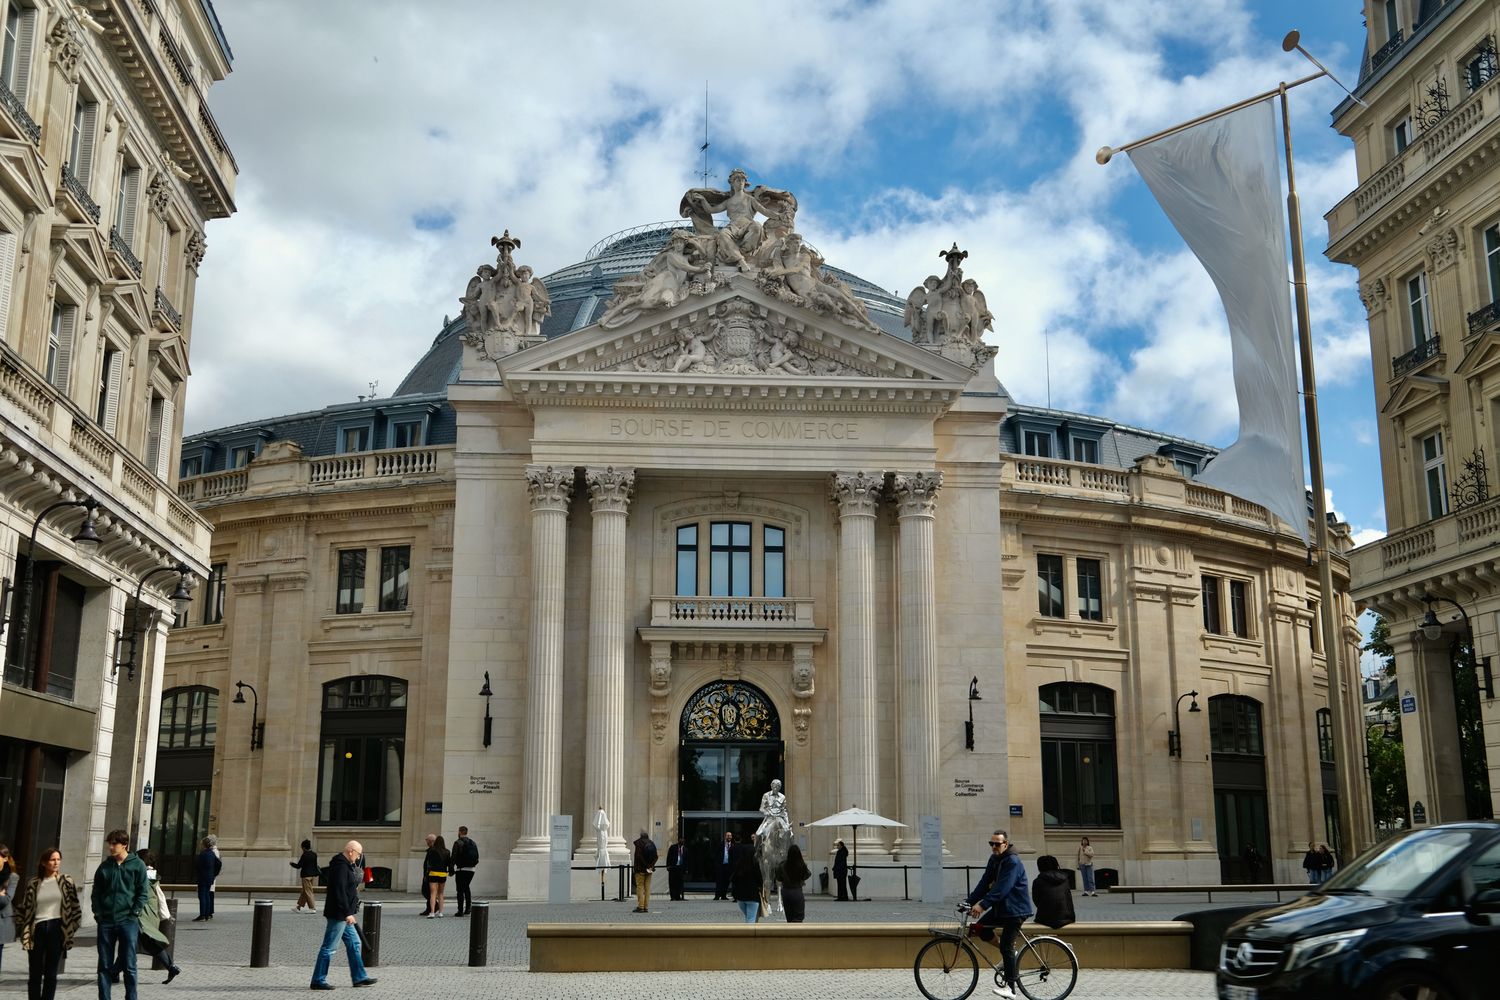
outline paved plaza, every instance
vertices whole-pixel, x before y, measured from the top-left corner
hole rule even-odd
[[[718,1000],[731,995],[762,995],[782,998],[902,998],[918,996],[910,970],[535,974],[527,972],[526,924],[546,922],[738,922],[735,904],[696,898],[678,904],[656,899],[649,914],[631,914],[634,900],[553,905],[498,901],[491,905],[488,968],[467,968],[469,921],[463,918],[421,919],[419,899],[403,893],[370,893],[384,905],[378,990],[401,996],[428,991],[449,1000],[484,997],[571,998],[700,998]],[[272,997],[306,989],[324,922],[320,916],[292,913],[290,897],[279,898],[274,911],[270,969],[249,969],[252,910],[241,896],[220,900],[214,921],[194,924],[195,900],[181,897],[177,958],[185,973],[169,988],[158,985],[165,974],[142,969],[143,995]],[[1075,996],[1083,998],[1211,998],[1214,994],[1211,974],[1196,972],[1083,969]],[[1185,895],[1132,904],[1124,897],[1085,898],[1074,895],[1080,921],[1170,919],[1189,911],[1275,900],[1268,894],[1216,897],[1212,908],[1201,895]],[[886,901],[838,903],[815,896],[808,901],[808,922],[924,922],[947,915],[946,909],[917,902]],[[92,996],[92,938],[81,940],[59,985],[59,995]],[[25,994],[24,953],[16,946],[5,949],[0,995]],[[335,961],[329,980],[342,990],[350,987],[342,951]]]

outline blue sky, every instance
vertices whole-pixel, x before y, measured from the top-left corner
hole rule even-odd
[[[1009,0],[1003,3],[768,3],[734,16],[692,3],[507,5],[463,2],[415,5],[376,0],[242,0],[219,9],[236,58],[234,72],[209,98],[241,167],[236,218],[214,223],[197,296],[189,431],[351,400],[376,379],[387,393],[427,347],[501,228],[523,238],[517,258],[542,274],[577,260],[604,234],[674,216],[681,191],[699,183],[704,84],[709,85],[710,171],[717,183],[735,166],[800,198],[799,229],[831,262],[895,290],[909,289],[938,267],[937,252],[957,240],[996,315],[999,377],[1022,402],[1052,404],[1225,445],[1236,432],[1226,333],[1215,293],[1123,156],[1100,168],[1092,153],[1312,71],[1278,44],[1288,28],[1299,27],[1305,44],[1352,86],[1365,39],[1356,4],[1234,0]],[[1354,186],[1352,145],[1328,127],[1341,93],[1326,80],[1294,91],[1294,126],[1308,246],[1329,484],[1337,510],[1367,539],[1384,529],[1367,334],[1352,269],[1326,263],[1324,212]]]

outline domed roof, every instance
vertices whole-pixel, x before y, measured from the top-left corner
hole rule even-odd
[[[646,224],[612,234],[594,245],[582,261],[558,269],[542,278],[552,304],[552,311],[542,324],[542,334],[551,339],[596,322],[613,294],[613,286],[620,278],[638,274],[665,246],[674,230],[691,226],[687,219]],[[468,325],[461,316],[447,322],[425,355],[416,363],[395,391],[395,395],[442,392],[457,377],[462,355],[461,335]],[[910,333],[903,325],[905,301],[865,279],[825,263],[823,270],[846,283],[856,297],[865,303],[870,318],[881,330],[909,341]]]

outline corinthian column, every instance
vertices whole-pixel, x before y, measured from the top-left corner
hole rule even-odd
[[[840,527],[838,628],[839,672],[839,809],[855,806],[878,813],[878,751],[874,619],[874,532],[876,515],[884,480],[884,472],[835,473],[831,482],[831,498],[837,507]],[[866,836],[876,836],[875,831],[866,831]]]
[[[521,836],[513,851],[518,854],[546,854],[549,849],[549,818],[560,810],[560,796],[564,599],[566,552],[566,522],[574,478],[573,468],[527,466],[526,476],[532,514],[532,578],[533,582],[525,732]]]
[[[627,514],[634,482],[634,470],[587,468],[586,480],[593,512],[590,592],[585,757],[585,813],[602,806],[611,821],[609,848],[612,856],[626,856],[624,816],[624,726],[626,621],[625,616],[625,559]],[[597,847],[592,833],[579,837],[578,857],[592,857]]]
[[[898,675],[900,709],[898,718],[901,759],[901,819],[908,826],[897,843],[898,856],[904,859],[920,857],[920,815],[937,815],[940,755],[938,730],[937,649],[933,526],[936,495],[943,480],[940,472],[918,472],[893,476],[893,495],[898,517],[898,592],[900,639]]]

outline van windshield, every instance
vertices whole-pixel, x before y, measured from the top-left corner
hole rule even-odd
[[[1358,892],[1390,897],[1402,897],[1409,894],[1436,872],[1469,847],[1483,831],[1470,829],[1433,829],[1413,833],[1378,846],[1349,865],[1322,886],[1325,893]]]

